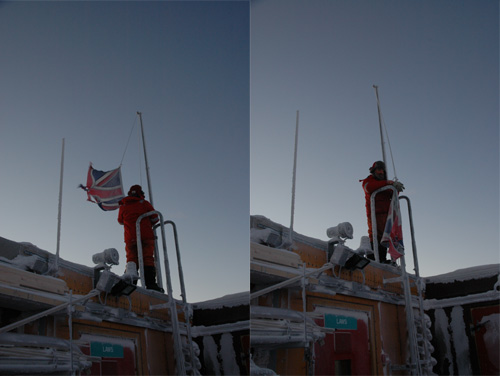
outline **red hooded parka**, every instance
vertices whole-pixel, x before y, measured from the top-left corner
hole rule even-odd
[[[143,198],[131,196],[127,196],[120,201],[119,204],[118,222],[122,225],[124,225],[124,240],[126,244],[137,244],[136,229],[136,222],[139,216],[148,212],[155,210],[149,202]],[[154,240],[155,238],[152,227],[159,219],[157,214],[143,218],[140,225],[141,233],[140,233],[142,241],[147,240]]]
[[[393,194],[392,190],[386,190],[379,193],[375,196],[375,210],[377,225],[377,234],[378,242],[380,242],[387,218],[388,212],[390,207],[392,195]],[[368,231],[370,239],[373,243],[372,221],[371,212],[371,196],[374,191],[385,186],[392,184],[392,182],[387,180],[378,180],[373,175],[369,175],[368,177],[361,181],[365,194],[367,218],[368,222]]]

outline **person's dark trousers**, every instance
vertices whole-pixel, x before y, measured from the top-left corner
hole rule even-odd
[[[387,260],[387,248],[379,243],[378,245],[379,257],[379,262],[382,263],[389,263],[390,261],[391,260]],[[375,260],[375,255],[373,254],[371,254],[367,256],[368,259]],[[373,242],[371,242],[371,246],[373,250],[374,249],[373,244]]]
[[[153,266],[144,266],[144,276],[147,290],[148,289],[158,291],[163,293],[165,291],[157,285],[156,278],[156,268]]]

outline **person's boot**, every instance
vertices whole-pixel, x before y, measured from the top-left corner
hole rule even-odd
[[[144,274],[146,286],[146,288],[164,293],[164,290],[157,285],[156,278],[156,268],[153,266],[144,266]]]
[[[126,269],[124,274],[123,277],[127,282],[131,282],[132,284],[137,285],[138,275],[138,267],[136,263],[134,262],[128,262],[126,265]]]

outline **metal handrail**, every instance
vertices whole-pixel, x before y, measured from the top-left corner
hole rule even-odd
[[[181,291],[181,295],[183,303],[184,313],[186,320],[186,328],[188,339],[189,348],[191,359],[191,364],[194,370],[195,365],[194,360],[195,356],[194,351],[192,344],[192,335],[190,321],[190,316],[189,309],[187,301],[185,285],[183,272],[181,260],[181,256],[178,239],[177,229],[175,224],[172,220],[168,220],[163,222],[164,225],[169,224],[172,226],[176,251],[178,270]],[[155,231],[157,227],[161,226],[161,223],[159,223],[152,227]]]
[[[387,185],[376,190],[371,194],[370,201],[371,214],[372,230],[372,236],[375,258],[376,262],[380,262],[378,248],[377,223],[376,219],[375,200],[375,196],[379,193],[386,190],[391,190],[397,193],[397,191],[395,187],[391,185]]]
[[[84,301],[89,299],[100,294],[100,291],[96,290],[91,290],[87,295],[72,299],[70,294],[70,299],[66,302],[41,312],[33,315],[21,320],[5,326],[0,328],[0,334],[12,330],[29,323],[46,316],[50,315],[68,307]]]
[[[415,371],[417,375],[422,375],[422,371],[420,361],[415,323],[409,278],[406,269],[405,254],[403,253],[400,258],[401,266],[401,274],[404,292],[406,317],[410,349],[411,368],[411,372]],[[372,224],[372,233],[374,250],[376,261],[379,262],[377,228],[375,206],[375,195],[386,190],[393,190],[393,195],[398,192],[395,187],[391,185],[387,185],[374,191],[371,195],[370,200]],[[418,296],[419,303],[421,303],[421,295]],[[417,275],[417,285],[420,285],[419,280]],[[414,251],[414,260],[417,254]],[[414,245],[413,235],[412,231],[412,240]]]
[[[141,282],[143,287],[146,287],[145,283],[142,246],[140,234],[140,224],[141,220],[149,216],[158,215],[160,219],[162,241],[163,245],[165,270],[167,282],[167,292],[169,299],[173,334],[174,338],[175,354],[177,369],[177,373],[181,375],[186,374],[180,334],[179,328],[179,324],[175,299],[173,297],[173,293],[168,256],[166,246],[166,241],[163,216],[159,211],[154,210],[146,213],[139,216],[136,223],[137,245]]]
[[[186,303],[186,292],[185,288],[183,271],[181,261],[181,256],[179,246],[177,230],[176,226],[174,222],[170,220],[167,220],[162,223],[165,224],[169,224],[172,226],[176,251],[178,270],[180,282],[181,292],[181,296],[183,300],[184,303]],[[155,230],[162,225],[158,223],[153,226],[153,230]]]
[[[417,250],[414,229],[411,204],[410,199],[404,195],[399,197],[400,201],[402,199],[406,201],[407,203],[409,219],[411,239],[412,239],[412,247],[414,266],[415,275],[417,279],[417,283],[416,284],[417,288],[420,316],[420,322],[422,329],[422,333],[425,340],[423,341],[425,357],[428,362],[431,357],[431,353],[427,342],[426,329],[423,302],[423,296],[422,287],[420,281],[419,267],[418,263]]]

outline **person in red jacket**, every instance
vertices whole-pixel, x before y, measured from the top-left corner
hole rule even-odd
[[[387,180],[387,176],[385,164],[383,161],[376,161],[370,169],[370,175],[363,180],[361,180],[365,195],[368,226],[368,233],[373,250],[373,240],[371,202],[371,196],[373,192],[387,185],[394,185],[398,191],[402,191],[405,187],[399,182],[395,182],[391,180]],[[390,260],[386,260],[387,252],[387,248],[380,244],[387,218],[388,212],[390,207],[393,191],[391,190],[385,190],[375,195],[375,210],[379,259],[380,263],[390,263]],[[372,254],[367,257],[373,260],[376,259]]]
[[[134,262],[137,268],[139,266],[138,257],[136,225],[137,220],[141,215],[155,210],[151,204],[147,201],[140,185],[133,185],[128,192],[128,196],[122,199],[119,204],[118,222],[124,226],[124,237],[127,262]],[[143,218],[140,224],[140,237],[142,248],[144,271],[144,277],[147,289],[151,289],[163,292],[156,282],[156,273],[154,256],[155,244],[155,235],[153,231],[152,226],[159,221],[158,215],[154,214]]]

